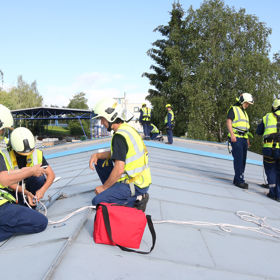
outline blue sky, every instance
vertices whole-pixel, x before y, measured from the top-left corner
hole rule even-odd
[[[173,0],[105,0],[101,1],[91,0],[51,0],[45,1],[31,0],[19,1],[11,0],[7,1],[1,0],[0,5],[0,68],[4,73],[4,89],[16,85],[18,75],[22,75],[24,80],[30,83],[36,79],[39,91],[44,99],[44,105],[55,104],[59,106],[67,106],[73,95],[81,91],[85,92],[88,99],[88,104],[92,108],[97,100],[105,96],[122,97],[125,91],[129,101],[143,101],[150,86],[147,78],[142,78],[141,74],[148,70],[153,62],[146,54],[152,43],[160,38],[160,34],[152,31],[159,25],[168,23]],[[267,26],[272,28],[272,34],[269,38],[272,46],[271,54],[280,50],[280,30],[279,19],[280,2],[276,0],[224,0],[225,4],[235,7],[237,10],[241,7],[245,8],[247,13],[256,15],[260,21],[265,22]],[[203,1],[196,0],[180,0],[185,11],[192,5],[196,10]]]

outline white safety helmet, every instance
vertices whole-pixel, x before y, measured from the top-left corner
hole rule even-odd
[[[276,110],[280,109],[280,99],[275,99],[272,104],[273,111],[278,111]]]
[[[31,131],[28,129],[24,127],[18,127],[11,133],[10,140],[12,148],[12,149],[18,153],[28,154],[28,153],[32,152],[35,147],[35,139]]]
[[[246,102],[250,104],[254,104],[254,102],[252,94],[248,93],[242,93],[239,98],[239,102],[242,104]]]
[[[124,121],[126,120],[125,112],[122,108],[120,104],[115,100],[111,98],[104,98],[97,103],[94,109],[94,113],[97,115],[92,118],[98,118],[102,117],[106,119],[109,123],[112,123],[118,118]]]
[[[1,103],[0,105],[0,129],[9,128],[11,128],[12,127],[14,123],[12,115],[9,109],[3,105]]]

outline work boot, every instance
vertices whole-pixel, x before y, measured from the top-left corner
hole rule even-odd
[[[271,192],[267,193],[266,197],[267,195],[267,197],[276,201],[280,202],[280,199],[278,199],[270,194],[270,193]]]
[[[240,183],[234,183],[234,185],[240,188],[244,189],[248,189],[248,184],[244,182]]]
[[[143,210],[141,211],[145,212],[148,200],[149,200],[149,195],[150,194],[146,193],[145,194],[137,196],[137,198],[135,202],[134,207],[135,208],[139,210]]]

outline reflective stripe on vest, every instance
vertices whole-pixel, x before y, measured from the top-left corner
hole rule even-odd
[[[125,161],[125,168],[124,166],[125,171],[121,178],[117,181],[130,180],[131,178],[135,178],[135,180],[131,180],[136,185],[141,188],[147,187],[151,184],[151,180],[150,169],[148,165],[148,157],[145,145],[142,139],[136,130],[130,126],[123,122],[115,133],[114,135],[118,134],[122,135],[125,139],[128,147],[128,150]],[[112,144],[113,140],[112,138],[111,147],[111,152],[113,155],[113,149]]]
[[[171,124],[173,124],[174,120],[174,114],[172,110],[168,111],[168,112],[165,118],[165,124],[169,123],[168,122],[168,115],[170,112],[171,116]]]
[[[269,135],[277,133],[277,119],[272,112],[267,114],[263,117],[264,128],[264,132],[263,137],[264,139],[268,137],[269,137]],[[272,148],[273,146],[273,142],[269,142],[271,143],[264,143],[263,146],[264,147]],[[275,113],[279,116],[280,116],[280,111],[276,111]],[[276,148],[279,148],[279,143],[277,143],[276,146]]]
[[[3,193],[7,193],[3,190],[9,188],[5,186],[0,184],[0,205],[2,205],[8,202],[9,201],[11,200],[6,198],[6,194]],[[11,168],[11,167],[8,159],[6,155],[8,154],[8,152],[5,148],[5,150],[0,150],[0,154],[3,156],[7,170],[8,172]],[[11,193],[10,195],[12,196]]]
[[[159,133],[159,131],[157,127],[153,124],[150,125],[153,127],[153,128],[151,132],[152,133]]]
[[[248,138],[248,136],[247,134],[243,135],[238,134],[238,131],[243,132],[248,132],[250,128],[249,119],[249,118],[245,110],[242,110],[240,106],[232,106],[234,114],[234,119],[232,122],[232,126],[234,134],[237,137],[244,138]],[[230,133],[229,136],[230,138]]]
[[[143,113],[142,118],[143,121],[149,121],[151,117],[151,109],[147,107],[143,107],[145,108],[142,108]]]

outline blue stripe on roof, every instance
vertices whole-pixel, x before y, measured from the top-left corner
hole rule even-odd
[[[208,157],[232,161],[233,159],[234,158],[230,155],[224,155],[205,151],[187,148],[177,146],[173,145],[168,145],[150,141],[144,141],[147,147],[150,147],[163,149],[173,151],[181,152],[191,154]],[[110,142],[105,142],[105,143],[84,147],[79,148],[56,153],[47,155],[45,157],[46,159],[50,159],[65,156],[86,152],[99,149],[110,148]],[[247,163],[249,164],[261,166],[263,165],[262,161],[247,159]]]
[[[51,154],[44,156],[46,159],[50,159],[59,157],[71,155],[94,150],[107,148],[110,147],[110,142],[104,142],[106,143],[98,144],[91,146],[83,147],[74,149],[61,152]]]

